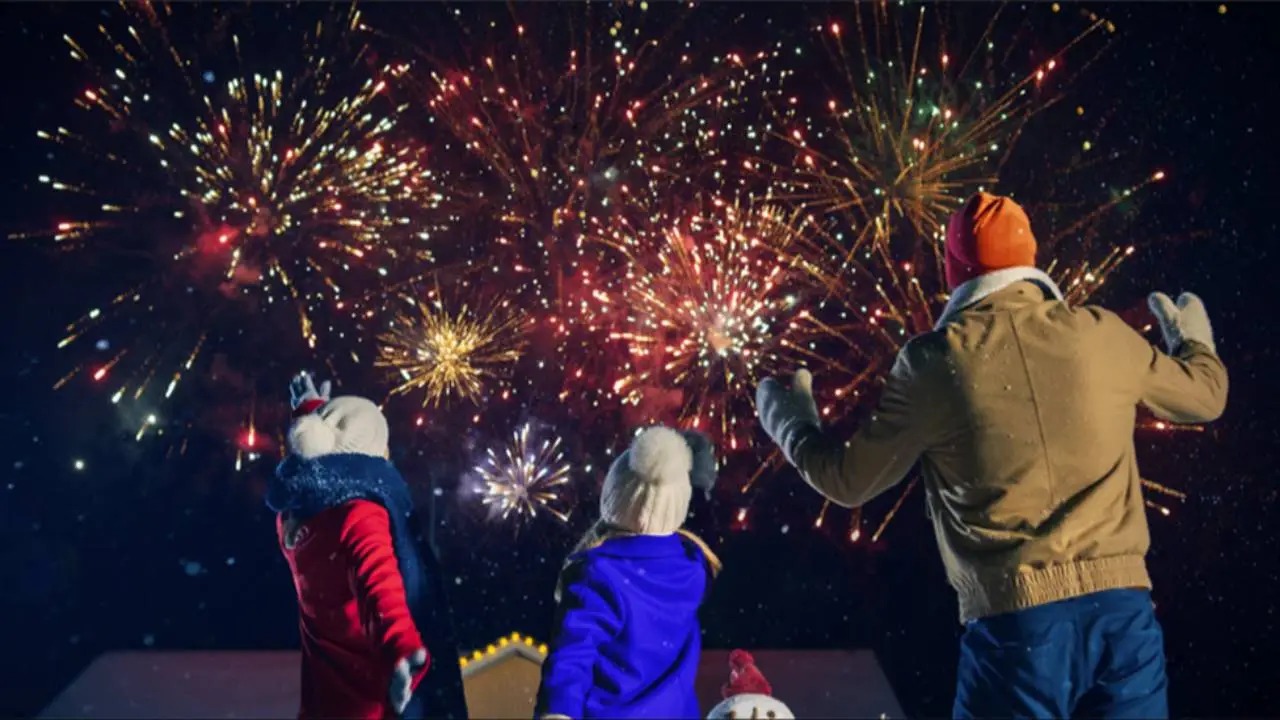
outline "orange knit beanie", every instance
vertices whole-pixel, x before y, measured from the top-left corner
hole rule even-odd
[[[1035,267],[1037,245],[1027,215],[1019,205],[1009,198],[979,192],[968,199],[962,208],[950,218],[945,241],[945,269],[949,288],[953,289],[971,279],[994,271],[1014,267]]]

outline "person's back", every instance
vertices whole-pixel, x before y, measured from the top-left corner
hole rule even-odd
[[[1176,303],[1158,292],[1150,297],[1170,354],[1159,351],[1114,314],[1096,307],[1070,307],[1051,278],[1034,267],[1036,246],[1026,214],[1012,200],[978,193],[951,219],[946,236],[947,279],[953,293],[934,330],[912,339],[899,354],[874,413],[847,443],[824,435],[805,371],[788,391],[770,379],[761,384],[757,398],[762,424],[806,480],[833,502],[856,508],[899,482],[919,460],[939,547],[967,629],[962,642],[955,716],[1065,717],[1077,713],[1115,717],[1146,717],[1167,715],[1163,638],[1153,612],[1145,560],[1149,537],[1133,438],[1137,405],[1173,422],[1200,423],[1216,419],[1226,406],[1227,376],[1214,345],[1208,317],[1199,298],[1185,293]]]
[[[380,644],[384,638],[367,633],[361,617],[363,599],[345,561],[348,556],[348,537],[367,535],[380,529],[391,532],[387,511],[373,501],[355,500],[325,510],[300,523],[281,512],[277,520],[278,543],[292,573],[298,600],[302,654],[301,717],[340,715],[346,717],[383,717],[391,667],[383,667]],[[405,636],[406,654],[411,654],[421,643],[407,608],[380,620],[388,627],[386,636],[398,639]],[[404,593],[394,577],[391,592]]]
[[[599,589],[615,608],[620,621],[613,636],[599,646],[594,672],[595,683],[586,698],[583,717],[692,718],[700,715],[693,687],[701,652],[700,627],[697,614],[709,585],[708,561],[697,546],[678,533],[664,536],[630,536],[613,538],[583,554],[581,572],[568,583],[585,582]]]
[[[1150,543],[1133,438],[1136,409],[1140,402],[1160,402],[1150,381],[1153,348],[1113,313],[1093,307],[1071,307],[1032,282],[1018,282],[989,295],[934,332],[915,338],[906,352],[919,373],[920,393],[935,404],[936,427],[922,457],[931,514],[952,583],[958,590],[963,620],[1006,612],[1090,592],[1099,587],[1150,587],[1143,559]]]
[[[410,488],[388,459],[389,426],[377,405],[366,398],[351,396],[330,398],[326,382],[318,390],[309,374],[300,373],[290,385],[294,418],[286,437],[288,453],[267,485],[266,504],[276,513],[279,548],[291,570],[298,601],[302,657],[300,718],[466,717],[466,704],[447,599],[440,590],[440,570],[418,527]]]
[[[559,612],[549,652],[543,664],[536,710],[540,718],[663,718],[700,718],[694,683],[701,655],[701,638],[697,612],[720,565],[716,556],[699,538],[680,528],[687,516],[693,486],[708,488],[714,483],[716,465],[711,443],[693,431],[682,433],[660,426],[645,429],[611,465],[601,492],[601,519],[586,533],[564,566],[556,593]]]

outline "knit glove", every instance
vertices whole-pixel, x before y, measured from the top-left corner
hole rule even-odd
[[[1149,306],[1160,327],[1169,353],[1173,354],[1178,352],[1185,341],[1193,341],[1204,345],[1216,354],[1216,346],[1214,342],[1211,324],[1202,300],[1193,293],[1185,292],[1179,296],[1176,303],[1166,294],[1157,292],[1149,296]]]
[[[295,414],[304,414],[313,410],[329,401],[331,390],[331,381],[323,381],[317,390],[311,373],[304,371],[294,377],[290,383],[291,408]]]
[[[690,474],[690,481],[693,488],[702,491],[709,500],[717,478],[717,463],[714,444],[708,436],[696,430],[682,430],[681,434],[690,448],[693,461]]]
[[[400,659],[394,667],[389,688],[389,698],[391,706],[398,715],[402,714],[410,701],[413,691],[413,678],[427,665],[427,652],[425,648],[420,648],[410,656]]]
[[[794,374],[791,388],[784,388],[774,377],[767,378],[760,383],[756,395],[757,411],[763,428],[778,446],[791,464],[796,465],[795,454],[804,438],[821,430],[821,423],[817,407],[812,394],[812,378],[809,370],[801,369]]]

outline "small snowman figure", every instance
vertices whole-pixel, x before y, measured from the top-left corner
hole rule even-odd
[[[736,649],[729,655],[730,680],[722,689],[723,700],[708,713],[708,720],[795,720],[795,716],[787,706],[772,696],[770,685],[755,664],[752,656],[746,650]]]

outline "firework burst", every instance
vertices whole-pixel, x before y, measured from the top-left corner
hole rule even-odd
[[[829,52],[836,57],[844,86],[833,89],[818,131],[826,130],[826,143],[810,143],[799,127],[783,137],[795,148],[797,176],[794,198],[820,212],[856,214],[860,231],[854,244],[884,240],[895,235],[896,225],[904,222],[916,236],[932,236],[965,197],[981,186],[996,183],[996,172],[1024,122],[1045,106],[1036,90],[1057,63],[1053,58],[1024,78],[1004,86],[972,77],[968,69],[985,64],[980,54],[997,52],[995,42],[984,34],[974,54],[953,64],[946,42],[925,44],[927,7],[912,8],[917,18],[913,25],[907,12],[878,3],[856,8],[850,28],[837,19],[818,29]],[[941,49],[936,59],[928,49],[922,57],[922,46]],[[846,34],[855,36],[852,50],[844,41]]]
[[[602,307],[613,308],[617,319],[609,339],[625,344],[630,361],[612,388],[626,402],[639,405],[650,387],[681,388],[682,394],[677,421],[714,433],[728,451],[748,447],[754,425],[752,400],[757,380],[778,368],[821,358],[807,350],[815,338],[834,331],[801,308],[822,289],[813,282],[812,265],[802,251],[805,220],[771,205],[745,206],[715,198],[673,218],[661,214],[636,225],[621,220],[608,241],[627,260],[609,292],[596,297]]]
[[[472,227],[478,236],[495,238],[484,250],[487,263],[495,252],[513,258],[507,265],[545,308],[566,312],[579,298],[566,297],[574,272],[598,249],[588,240],[595,228],[608,227],[613,216],[634,205],[637,198],[693,196],[725,162],[720,149],[720,135],[738,103],[753,98],[747,89],[767,55],[707,54],[694,47],[686,10],[675,5],[649,11],[647,3],[606,6],[584,5],[569,11],[559,22],[520,19],[514,6],[511,17],[490,21],[488,31],[475,29],[481,22],[456,17],[468,39],[469,64],[443,59],[418,46],[411,46],[414,60],[406,65],[406,76],[415,78],[428,99],[426,110],[444,145],[467,158],[454,174],[454,193],[484,209],[476,217],[492,218],[490,225]],[[571,322],[573,312],[562,313],[562,321]]]
[[[511,442],[500,449],[489,449],[483,462],[476,469],[483,486],[479,491],[482,497],[482,503],[489,508],[490,519],[505,521],[512,518],[517,522],[532,521],[542,511],[562,522],[567,522],[569,514],[559,507],[563,500],[558,489],[570,483],[572,467],[563,458],[560,437],[537,439],[530,424],[526,423],[514,433]]]
[[[1027,123],[1058,103],[1071,78],[1062,76],[1069,50],[1094,53],[1079,65],[1086,68],[1105,49],[1109,23],[1090,15],[1082,32],[1024,72],[1011,71],[1010,54],[1016,43],[1000,35],[1001,13],[997,11],[967,51],[953,42],[946,31],[943,9],[872,3],[850,7],[851,16],[830,19],[815,30],[837,69],[824,101],[812,116],[805,116],[804,103],[784,102],[781,94],[771,101],[778,126],[774,132],[792,158],[785,168],[761,159],[754,166],[780,177],[778,199],[797,204],[826,221],[832,235],[828,246],[844,254],[831,274],[852,274],[875,280],[861,285],[877,297],[860,298],[855,305],[878,308],[880,323],[895,322],[905,331],[891,343],[892,350],[908,337],[932,328],[935,309],[943,302],[941,236],[947,218],[973,191],[995,189]],[[1072,269],[1095,264],[1088,272],[1096,276],[1109,272],[1123,255],[1108,247],[1105,258],[1080,257]],[[1056,237],[1041,240],[1053,258]],[[1086,42],[1098,37],[1101,50]]]
[[[72,55],[93,77],[74,103],[83,112],[75,125],[38,133],[54,145],[59,168],[39,180],[64,196],[65,218],[48,230],[25,235],[51,237],[58,248],[80,255],[126,256],[137,283],[70,325],[60,348],[94,335],[108,356],[76,367],[99,381],[118,379],[114,399],[140,396],[159,378],[167,398],[185,374],[226,336],[241,336],[254,317],[281,307],[298,326],[305,348],[316,349],[318,330],[344,318],[364,319],[370,311],[343,291],[365,292],[397,268],[413,267],[430,260],[426,245],[441,200],[422,148],[392,138],[400,110],[383,96],[389,77],[361,65],[362,51],[348,42],[360,14],[325,17],[302,42],[300,65],[291,71],[254,62],[249,53],[263,49],[247,25],[244,43],[227,8],[215,8],[211,18],[152,4],[123,3],[86,43],[64,35]],[[213,66],[233,60],[230,79],[219,83]],[[210,43],[222,52],[203,58],[192,50]],[[193,24],[201,27],[194,40],[178,41]]]
[[[381,336],[376,365],[390,369],[393,377],[400,381],[391,393],[402,394],[421,391],[423,406],[440,404],[453,397],[478,401],[487,381],[502,381],[524,352],[526,321],[509,300],[497,301],[478,311],[463,305],[451,312],[440,300],[422,302],[406,299],[413,310],[399,314],[392,322],[389,330]]]
[[[614,436],[628,425],[606,378],[616,377],[618,360],[607,335],[614,320],[596,298],[610,292],[619,257],[597,239],[610,233],[621,217],[674,211],[675,204],[695,198],[718,181],[729,162],[728,132],[744,109],[757,102],[771,75],[773,52],[708,51],[689,8],[675,4],[617,3],[579,5],[551,15],[525,12],[534,6],[469,6],[452,11],[440,21],[457,25],[465,43],[456,55],[438,53],[439,42],[428,49],[415,41],[423,32],[386,34],[406,49],[405,77],[413,81],[437,147],[449,155],[451,197],[470,207],[464,238],[455,244],[478,273],[510,287],[546,333],[547,365],[560,367],[557,411]]]

